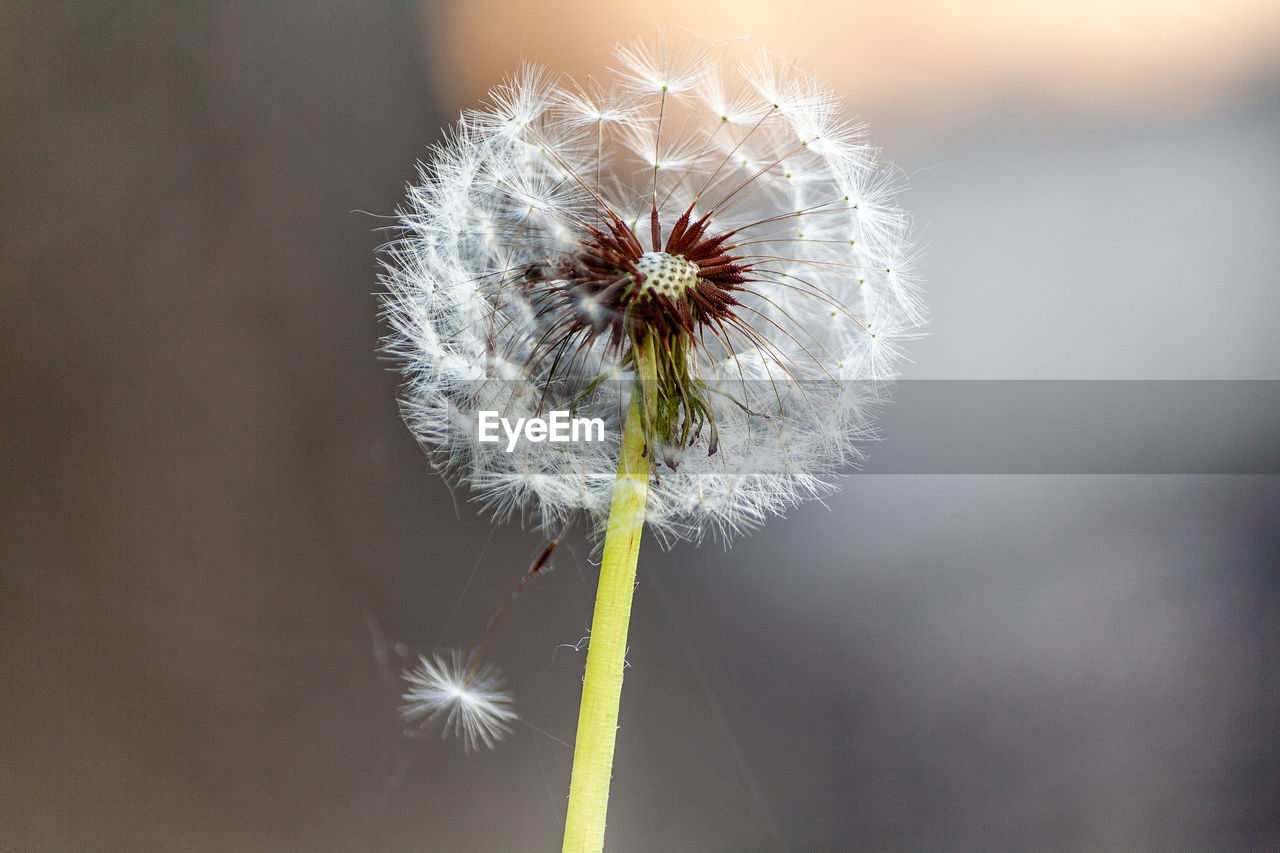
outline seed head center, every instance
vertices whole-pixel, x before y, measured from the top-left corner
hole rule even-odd
[[[687,260],[681,255],[673,255],[663,252],[645,252],[635,263],[637,270],[644,276],[638,287],[638,292],[641,297],[661,295],[673,300],[680,297],[697,286],[700,269],[698,264]]]

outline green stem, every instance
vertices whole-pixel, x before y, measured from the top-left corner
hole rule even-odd
[[[577,731],[563,849],[564,853],[602,851],[628,629],[639,548],[644,522],[651,463],[645,453],[645,433],[640,408],[641,389],[637,385],[632,394],[623,435],[621,455],[606,530]]]

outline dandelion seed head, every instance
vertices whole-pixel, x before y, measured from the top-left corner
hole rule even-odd
[[[646,434],[654,471],[645,523],[665,541],[733,536],[800,502],[830,493],[839,474],[862,458],[859,444],[871,435],[884,388],[925,319],[909,216],[896,205],[903,175],[885,164],[837,96],[791,62],[738,41],[714,41],[670,30],[656,39],[616,47],[614,76],[577,83],[529,65],[491,92],[486,106],[466,111],[424,165],[401,213],[402,235],[384,253],[386,348],[403,365],[405,419],[448,478],[465,483],[494,514],[557,530],[576,516],[600,527],[610,507],[622,424],[641,352],[657,361],[657,392]],[[479,442],[476,413],[487,408],[513,421],[559,409],[605,421],[607,441],[568,443]]]
[[[406,685],[401,712],[406,721],[424,726],[443,717],[443,734],[460,738],[469,752],[482,745],[491,748],[512,731],[510,724],[519,718],[513,709],[513,698],[503,689],[505,682],[498,668],[488,663],[476,663],[460,650],[452,650],[447,654],[435,654],[431,659],[421,655],[416,667],[401,673]]]

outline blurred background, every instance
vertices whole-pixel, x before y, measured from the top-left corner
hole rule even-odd
[[[546,540],[512,525],[495,527],[434,475],[397,415],[397,375],[378,356],[376,248],[418,160],[445,127],[524,57],[599,75],[613,44],[672,21],[707,33],[749,34],[828,79],[912,183],[902,202],[919,220],[932,323],[905,373],[910,379],[1280,379],[1280,12],[1274,2],[743,2],[617,4],[432,0],[427,3],[6,3],[0,6],[0,298],[4,448],[0,516],[0,848],[16,850],[558,850],[570,762],[595,570],[580,534],[569,535],[499,628],[488,655],[507,672],[524,721],[499,749],[469,755],[435,728],[409,739],[398,719],[397,654],[472,644]],[[841,492],[731,544],[642,550],[609,822],[608,849],[622,851],[987,849],[1280,850],[1280,477],[1254,476],[852,475]],[[1257,445],[1276,447],[1274,414],[1245,426]]]

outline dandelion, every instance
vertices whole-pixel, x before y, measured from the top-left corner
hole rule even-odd
[[[516,514],[545,529],[558,529],[579,516],[602,536],[601,576],[589,650],[569,807],[566,849],[600,849],[627,626],[641,530],[647,527],[664,542],[733,536],[804,500],[828,494],[871,432],[882,383],[895,378],[901,343],[923,324],[922,300],[911,274],[910,220],[893,202],[900,183],[835,97],[813,77],[764,51],[667,33],[657,40],[618,47],[614,78],[579,85],[530,65],[490,93],[487,107],[466,111],[424,167],[401,215],[405,236],[389,247],[385,259],[387,350],[403,364],[405,419],[447,477],[464,484],[501,519]],[[482,440],[481,413],[498,413],[518,424],[559,409],[605,422],[606,441],[546,442],[530,431],[508,443]]]
[[[401,707],[402,716],[409,722],[420,722],[423,726],[445,714],[444,735],[452,734],[462,740],[467,751],[475,750],[481,742],[490,748],[512,731],[508,724],[519,719],[513,709],[514,699],[504,690],[505,680],[497,666],[480,662],[485,649],[505,615],[531,579],[548,568],[553,553],[560,542],[553,538],[534,560],[492,619],[480,645],[468,656],[458,649],[449,650],[448,658],[438,652],[431,661],[420,655],[417,667],[400,673],[409,688],[403,696],[407,703]]]
[[[512,731],[509,724],[519,718],[512,708],[513,700],[503,689],[505,682],[496,667],[465,656],[458,650],[452,650],[448,656],[437,654],[430,659],[420,655],[417,666],[403,674],[408,687],[402,698],[407,702],[401,709],[406,720],[427,723],[444,715],[444,732],[462,739],[468,751],[477,749],[480,743],[490,748]]]

